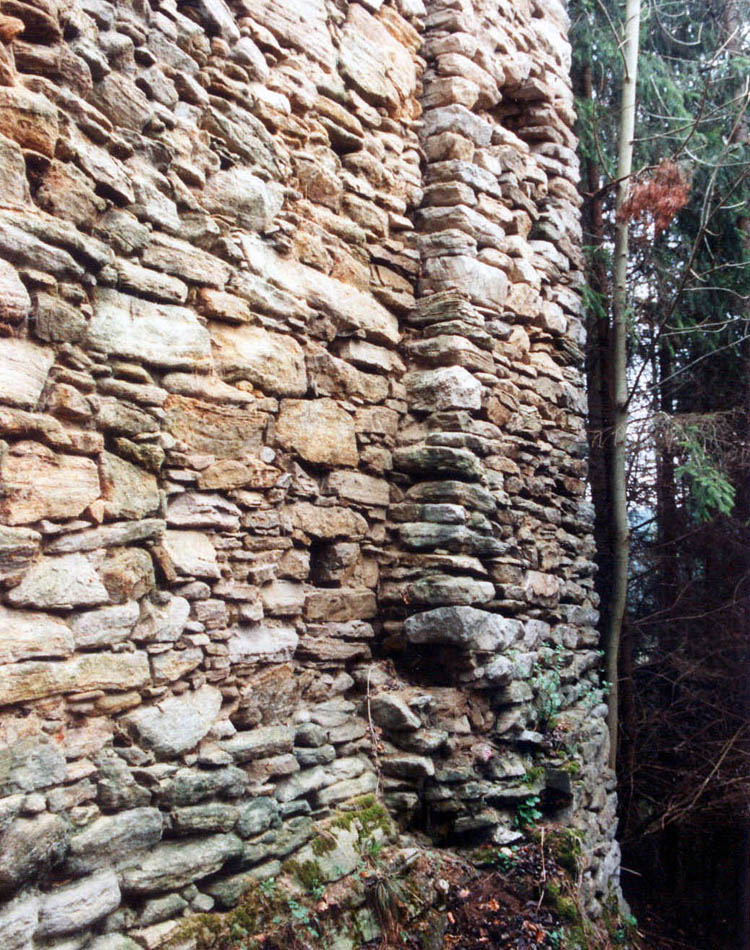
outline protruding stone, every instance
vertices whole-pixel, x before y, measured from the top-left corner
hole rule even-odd
[[[235,663],[264,661],[283,662],[292,658],[297,647],[299,638],[294,628],[286,625],[271,626],[271,623],[237,626],[228,643],[230,661]]]
[[[409,405],[412,410],[431,412],[446,409],[470,409],[475,410],[481,407],[482,384],[463,367],[441,367],[433,370],[407,373],[403,380],[407,390]]]
[[[17,142],[21,147],[53,158],[58,132],[58,113],[56,107],[43,95],[32,92],[20,85],[0,87],[0,133]]]
[[[100,494],[99,478],[95,463],[89,459],[76,456],[57,454],[36,442],[16,445],[14,454],[6,454],[0,464],[0,483],[6,491],[0,503],[0,511],[7,522],[12,525],[36,522],[44,518],[54,519],[74,517],[83,512]],[[20,451],[23,446],[28,451]]]
[[[215,323],[210,327],[215,363],[218,371],[223,378],[230,381],[246,380],[271,395],[292,396],[304,395],[307,389],[307,377],[303,352],[300,346],[292,336],[267,331],[261,327],[244,325],[236,327]]]
[[[120,902],[120,892],[116,874],[110,870],[104,870],[69,885],[63,886],[44,896],[40,909],[37,937],[48,938],[80,932],[118,907]]]
[[[73,873],[84,874],[110,865],[116,867],[125,862],[132,860],[134,856],[158,843],[162,836],[163,822],[161,814],[157,808],[143,807],[121,811],[114,815],[102,816],[70,839],[70,850],[67,863]]]
[[[220,571],[216,559],[216,553],[209,537],[201,532],[168,530],[165,535],[164,542],[164,547],[178,573],[184,576],[215,578],[220,577]]]
[[[4,337],[0,342],[0,401],[16,407],[31,409],[36,407],[50,368],[54,360],[54,355],[52,351],[25,340]]]
[[[0,706],[29,701],[63,693],[85,692],[99,689],[126,690],[143,686],[150,680],[150,672],[147,656],[142,653],[118,654],[103,654],[85,654],[60,662],[28,661],[24,663],[0,667]]]
[[[408,706],[400,696],[390,693],[382,693],[373,697],[370,702],[371,714],[377,724],[388,730],[399,731],[412,731],[420,728],[422,724],[420,719]]]
[[[211,356],[208,332],[198,321],[193,311],[179,306],[155,303],[106,288],[99,288],[96,295],[94,314],[87,330],[87,342],[111,354],[173,369],[196,367],[207,363]]]
[[[0,895],[4,897],[9,896],[22,884],[33,879],[61,861],[66,853],[68,844],[68,830],[67,825],[62,816],[44,813],[29,819],[16,819],[0,837]]]
[[[21,660],[48,658],[63,658],[71,655],[73,651],[73,635],[69,627],[54,617],[45,614],[10,609],[0,606],[0,663],[9,663]]]
[[[468,650],[494,652],[513,643],[522,633],[523,628],[520,622],[468,606],[453,606],[439,608],[411,616],[405,621],[404,628],[408,641],[415,644],[451,644],[463,647]]]
[[[108,452],[103,452],[100,461],[100,469],[105,517],[109,519],[139,519],[154,513],[159,506],[160,498],[156,477],[139,467]]]
[[[226,834],[199,838],[188,841],[169,842],[157,846],[135,866],[127,868],[121,875],[121,887],[126,894],[141,895],[170,891],[183,887],[218,871],[230,859],[238,856],[242,850],[242,841],[234,835]]]
[[[27,572],[20,583],[9,592],[8,601],[15,606],[38,608],[69,608],[83,606],[95,606],[105,603],[110,599],[107,591],[89,561],[82,554],[72,554],[59,557],[44,557]]]
[[[221,693],[216,688],[206,685],[196,691],[169,698],[154,706],[142,706],[123,718],[143,744],[165,759],[177,755],[195,747],[211,728],[218,714],[222,702]]]
[[[276,428],[276,436],[282,447],[296,451],[305,461],[333,466],[342,465],[356,466],[358,455],[354,424],[351,416],[332,399],[323,398],[312,400],[283,400]]]

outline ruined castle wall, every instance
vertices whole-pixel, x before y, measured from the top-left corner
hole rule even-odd
[[[613,796],[596,670],[596,615],[582,420],[579,229],[566,9],[554,0],[212,0],[112,3],[102,0],[2,0],[0,25],[0,926],[7,950],[100,948],[157,947],[184,914],[233,904],[252,881],[271,876],[312,836],[314,819],[356,795],[376,792],[402,824],[449,843],[513,842],[516,805],[536,794],[549,817],[581,830],[586,844],[582,872],[592,910],[617,875]]]

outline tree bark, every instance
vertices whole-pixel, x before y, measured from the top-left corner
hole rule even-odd
[[[632,170],[633,142],[636,106],[636,85],[640,24],[640,0],[627,0],[623,36],[624,67],[622,85],[622,96],[619,120],[613,296],[612,305],[612,361],[614,409],[613,415],[614,431],[611,474],[614,545],[613,560],[612,594],[606,640],[606,673],[610,688],[608,707],[608,723],[610,738],[610,767],[616,766],[618,734],[619,670],[619,649],[627,597],[629,553],[629,529],[626,484],[626,460],[628,417],[627,359],[628,305],[627,287],[628,253],[628,221],[622,211],[629,192],[629,180]]]

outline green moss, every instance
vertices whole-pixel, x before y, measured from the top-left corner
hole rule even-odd
[[[542,779],[545,773],[545,768],[542,766],[536,766],[527,770],[521,781],[525,784],[530,786]]]
[[[373,795],[367,795],[351,801],[351,810],[343,811],[329,823],[331,828],[340,828],[349,831],[358,825],[358,847],[361,852],[367,845],[368,841],[378,829],[386,837],[390,837],[394,832],[394,825],[386,809],[377,801]]]
[[[581,924],[581,913],[575,901],[570,897],[563,894],[560,884],[551,880],[545,886],[545,902],[561,920],[571,923]]]
[[[335,836],[331,835],[319,835],[313,839],[310,846],[314,854],[319,857],[329,853],[335,850],[337,846]]]
[[[577,877],[582,851],[582,843],[580,833],[573,829],[565,829],[561,828],[548,832],[546,839],[546,843],[559,866],[573,878]]]

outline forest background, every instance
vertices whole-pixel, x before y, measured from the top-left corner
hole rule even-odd
[[[603,653],[613,659],[610,726],[619,784],[624,889],[653,947],[747,949],[750,943],[750,428],[750,2],[745,0],[640,0],[633,169],[624,179],[624,200],[616,201],[628,22],[635,1],[599,0],[571,0],[570,7],[582,169],[581,190],[585,250],[590,469],[599,560],[598,587],[602,607]],[[624,308],[619,316],[614,273],[617,229],[628,230]],[[616,615],[618,556],[628,569],[622,624]],[[628,416],[621,476],[616,465],[618,418]],[[617,531],[618,480],[622,481],[627,517],[623,530]],[[618,368],[618,315],[624,324],[622,364]]]

